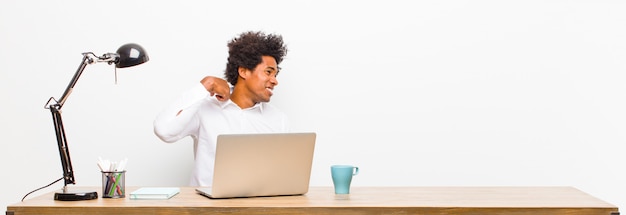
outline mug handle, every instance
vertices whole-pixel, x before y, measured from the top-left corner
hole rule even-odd
[[[354,168],[353,170],[354,172],[353,171],[353,176],[357,175],[359,172],[359,167],[352,167]]]

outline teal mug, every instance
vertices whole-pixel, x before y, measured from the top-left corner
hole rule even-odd
[[[359,167],[348,165],[331,165],[331,173],[335,191],[335,194],[349,194],[351,181],[353,176],[357,175],[359,171]]]

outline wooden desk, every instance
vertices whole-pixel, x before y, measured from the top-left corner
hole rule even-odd
[[[168,200],[130,200],[128,194],[138,187],[127,187],[127,199],[102,199],[70,202],[53,200],[53,192],[29,200],[8,206],[6,215],[39,214],[88,214],[92,215],[103,214],[456,214],[478,214],[485,215],[494,214],[539,215],[543,214],[556,215],[560,214],[575,215],[619,215],[617,207],[572,187],[353,187],[349,199],[340,200],[335,198],[332,187],[311,187],[307,195],[297,196],[243,198],[215,200],[196,194],[193,187],[181,187],[181,193]],[[99,190],[97,187],[89,190]]]

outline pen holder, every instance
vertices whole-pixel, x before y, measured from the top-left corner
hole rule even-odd
[[[125,171],[102,171],[102,198],[125,198]]]

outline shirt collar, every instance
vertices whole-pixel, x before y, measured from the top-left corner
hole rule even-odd
[[[221,108],[224,109],[229,106],[232,106],[242,110],[253,110],[258,109],[262,114],[263,110],[263,106],[264,106],[262,102],[257,103],[253,106],[248,108],[242,109],[236,104],[229,99],[230,100],[224,101],[226,102],[221,102]]]

